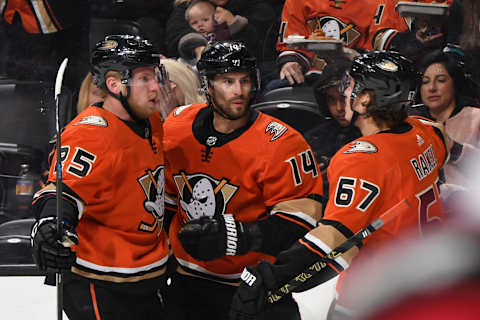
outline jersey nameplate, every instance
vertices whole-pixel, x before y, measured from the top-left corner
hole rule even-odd
[[[378,150],[376,146],[370,142],[366,141],[363,141],[359,140],[361,141],[356,141],[352,142],[349,144],[350,148],[348,150],[344,151],[344,154],[359,153],[376,153]]]
[[[93,115],[94,116],[89,116],[85,117],[78,122],[73,125],[81,125],[83,124],[88,125],[92,125],[102,127],[107,127],[108,125],[107,121],[102,117]]]
[[[278,122],[272,121],[267,126],[265,132],[267,134],[272,135],[272,138],[269,140],[272,141],[276,140],[279,138],[286,132],[288,128]]]

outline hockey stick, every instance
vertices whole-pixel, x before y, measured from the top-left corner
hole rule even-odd
[[[355,245],[369,236],[374,232],[378,230],[391,220],[407,210],[411,206],[405,197],[399,202],[385,212],[378,218],[338,246],[320,260],[316,262],[274,292],[267,295],[267,301],[270,303],[274,303],[295,290],[327,266],[329,261],[333,261],[337,258],[341,256]]]
[[[63,218],[62,193],[62,172],[61,149],[61,134],[60,99],[62,83],[65,70],[68,62],[68,58],[65,58],[61,64],[57,73],[55,84],[55,92],[54,90],[56,106],[56,131],[57,135],[56,140],[56,149],[57,153],[56,164],[56,194],[57,216],[57,230],[59,237],[63,237],[63,226],[62,222]],[[63,316],[63,276],[61,272],[56,273],[57,299],[57,319],[62,320]]]

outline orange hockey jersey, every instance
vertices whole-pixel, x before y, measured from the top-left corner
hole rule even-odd
[[[312,68],[313,53],[300,49],[291,49],[284,43],[284,39],[291,35],[311,36],[312,32],[320,28],[326,36],[343,40],[346,47],[357,49],[370,50],[374,49],[383,50],[387,48],[391,40],[397,33],[408,30],[408,26],[404,19],[395,11],[396,0],[286,0],[282,12],[282,20],[277,47],[279,53],[278,60],[280,64],[290,61],[298,61],[308,70]]]
[[[233,214],[236,220],[250,222],[265,218],[271,214],[283,215],[286,219],[314,227],[317,221],[300,211],[280,212],[275,210],[277,204],[290,200],[305,198],[314,194],[321,195],[323,191],[322,180],[312,151],[300,133],[282,122],[268,115],[253,110],[248,125],[227,135],[219,133],[212,128],[212,108],[203,104],[177,108],[171,113],[164,124],[164,147],[167,164],[166,187],[167,199],[170,194],[177,196],[177,212],[171,224],[169,234],[173,252],[182,269],[190,274],[222,282],[237,282],[245,265],[254,265],[262,259],[274,260],[272,256],[257,252],[250,252],[244,255],[228,256],[207,262],[195,260],[185,252],[178,239],[177,234],[180,228],[186,221],[204,216],[214,216],[228,213]]]
[[[78,210],[79,220],[76,230],[80,241],[74,248],[77,258],[72,271],[86,277],[116,282],[134,282],[155,277],[164,273],[169,252],[167,234],[162,228],[164,212],[164,160],[161,147],[163,131],[160,117],[155,114],[150,119],[151,139],[142,137],[113,114],[99,107],[90,106],[70,123],[62,134],[62,181],[66,187],[63,193],[65,199],[73,203]],[[56,178],[55,165],[51,165],[49,181],[54,183]],[[46,187],[37,197],[48,196],[50,191]],[[53,164],[57,161],[54,155]]]
[[[62,0],[0,0],[0,15],[7,24],[12,24],[16,15],[18,15],[23,28],[27,33],[36,34],[46,34],[55,33],[69,27],[74,24],[81,23],[86,17],[80,13],[88,13],[89,4],[87,0],[83,0],[71,2]]]
[[[360,138],[343,147],[333,158],[328,169],[328,176],[330,183],[329,198],[325,213],[324,219],[339,221],[353,233],[358,232],[400,201],[406,198],[410,204],[410,208],[363,241],[363,245],[355,259],[373,258],[376,250],[407,231],[422,233],[430,226],[441,223],[444,218],[443,209],[438,190],[439,170],[446,161],[447,153],[442,139],[429,124],[430,121],[416,118],[408,118],[408,123],[399,128]],[[340,277],[347,277],[354,265],[342,273]],[[341,305],[341,281],[336,289],[340,294],[339,302]]]

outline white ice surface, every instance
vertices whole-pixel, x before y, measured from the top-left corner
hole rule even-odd
[[[44,277],[36,276],[0,276],[0,310],[1,314],[0,319],[5,320],[53,320],[57,318],[57,305],[56,300],[57,294],[56,287],[43,285]],[[63,319],[68,320],[64,313]]]
[[[44,278],[37,276],[2,276],[0,279],[0,311],[2,320],[49,320],[56,319],[56,287],[43,285]],[[331,302],[335,296],[335,289],[337,277],[325,283],[302,293],[295,293],[294,296],[299,306],[302,318],[302,320],[320,320],[325,319]],[[64,313],[63,319],[68,320]]]

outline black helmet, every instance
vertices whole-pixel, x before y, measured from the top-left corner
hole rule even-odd
[[[356,57],[353,61],[350,69],[349,74],[355,81],[355,85],[351,97],[355,97],[363,91],[368,89],[374,91],[376,99],[375,102],[376,109],[395,110],[399,110],[404,108],[410,104],[413,96],[416,81],[418,74],[415,70],[413,62],[396,52],[388,51],[373,51]]]
[[[105,76],[108,71],[117,71],[121,74],[122,82],[127,84],[132,75],[132,71],[136,68],[144,66],[156,66],[160,64],[159,55],[154,49],[152,45],[149,41],[138,36],[128,35],[107,35],[105,39],[97,43],[91,55],[91,71],[93,75],[94,84],[106,90],[106,80]]]
[[[249,53],[244,43],[239,41],[223,41],[221,42],[214,42],[210,43],[203,52],[197,64],[197,69],[200,75],[203,79],[202,83],[205,91],[208,84],[207,80],[218,74],[234,72],[250,72],[254,85],[252,91],[258,90],[260,86],[259,74],[256,62],[256,58]]]

